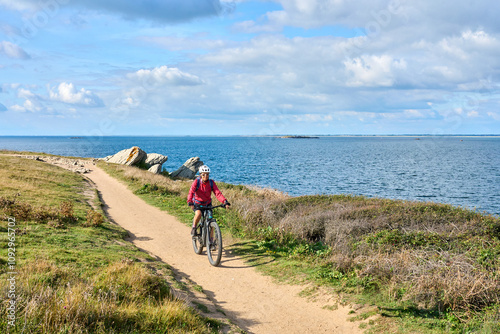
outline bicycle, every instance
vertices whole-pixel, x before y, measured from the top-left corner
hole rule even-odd
[[[217,267],[220,263],[222,255],[222,238],[220,228],[213,216],[212,210],[219,207],[225,207],[225,203],[217,206],[197,206],[197,208],[201,210],[202,216],[192,239],[193,247],[196,254],[201,254],[205,246],[207,249],[207,254],[210,264]]]

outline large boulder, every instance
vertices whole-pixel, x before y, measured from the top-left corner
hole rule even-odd
[[[134,147],[120,151],[112,156],[103,159],[108,162],[126,165],[130,166],[144,161],[147,156],[146,152],[145,152],[135,145]]]
[[[147,156],[145,160],[145,163],[147,166],[149,168],[155,165],[159,164],[160,166],[168,160],[168,156],[165,156],[160,154],[154,153],[149,153],[151,154],[147,154]]]
[[[203,164],[203,160],[202,162],[199,157],[195,157],[188,159],[180,168],[172,173],[171,174],[172,177],[178,177],[183,178],[194,179],[199,169]]]
[[[162,170],[162,164],[155,164],[149,168],[148,171],[156,174],[160,174]]]

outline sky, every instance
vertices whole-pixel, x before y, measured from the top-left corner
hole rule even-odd
[[[500,6],[497,1],[443,0],[279,0],[257,1],[231,0],[0,0],[0,135],[77,135],[82,136],[257,135],[298,134],[303,135],[500,134],[500,22],[497,18]]]

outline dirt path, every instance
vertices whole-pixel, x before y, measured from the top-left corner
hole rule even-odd
[[[320,303],[310,302],[296,295],[302,290],[298,286],[280,285],[273,283],[271,278],[261,275],[238,258],[230,254],[224,254],[220,267],[212,267],[208,262],[206,255],[197,255],[193,252],[190,236],[190,228],[177,221],[175,217],[149,205],[130,191],[126,186],[110,176],[96,166],[91,166],[92,171],[86,175],[95,183],[107,208],[107,213],[112,220],[130,232],[132,241],[136,246],[153,254],[202,287],[204,291],[229,318],[241,328],[251,333],[360,333],[359,323],[347,322],[349,309],[340,307],[334,311],[323,309]]]

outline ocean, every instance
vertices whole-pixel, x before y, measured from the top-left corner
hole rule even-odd
[[[262,137],[42,137],[0,137],[0,149],[40,152],[62,155],[100,158],[137,145],[148,153],[159,153],[169,156],[163,168],[171,172],[175,170],[191,157],[197,156],[212,169],[211,177],[224,182],[274,188],[294,196],[317,194],[351,194],[396,199],[440,202],[500,215],[500,137],[466,136],[462,137],[426,136],[396,136],[322,137],[310,139]]]

